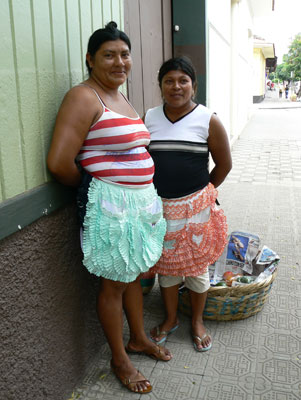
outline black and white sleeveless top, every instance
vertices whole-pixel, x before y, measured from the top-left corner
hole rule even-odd
[[[184,116],[173,122],[169,120],[164,111],[163,105],[148,110],[145,117],[145,124],[151,136],[151,141],[149,147],[149,151],[155,163],[155,173],[153,181],[159,195],[164,198],[177,198],[191,194],[205,187],[209,182],[209,172],[208,167],[209,157],[209,153],[207,141],[209,133],[209,125],[212,113],[208,108],[202,105],[197,105],[194,109]]]

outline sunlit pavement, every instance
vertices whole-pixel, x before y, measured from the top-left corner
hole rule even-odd
[[[280,98],[278,89],[274,89],[276,90],[267,90],[266,92],[264,101],[253,105],[256,108],[300,108],[301,106],[301,99],[300,99],[293,101],[290,99],[291,95],[290,91],[288,97],[289,98],[285,98],[284,92]]]

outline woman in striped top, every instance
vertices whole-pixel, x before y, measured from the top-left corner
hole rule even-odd
[[[150,140],[150,135],[143,122],[118,88],[126,81],[132,63],[130,53],[131,45],[129,39],[124,32],[118,30],[115,22],[110,22],[105,28],[95,31],[89,40],[86,62],[89,73],[89,79],[68,91],[58,113],[52,141],[48,157],[48,166],[53,175],[61,182],[68,185],[79,186],[87,199],[87,204],[82,207],[85,211],[83,216],[82,237],[83,263],[91,273],[101,277],[98,305],[98,314],[112,352],[111,366],[115,374],[126,387],[133,392],[148,393],[152,388],[149,382],[132,364],[126,352],[142,352],[154,359],[168,361],[172,357],[168,350],[154,343],[147,338],[143,325],[143,301],[139,275],[155,264],[161,255],[166,226],[162,213],[162,204],[153,185],[154,164],[146,148]],[[124,307],[130,330],[130,339],[125,349],[123,342],[123,328],[122,311]],[[82,176],[86,184],[80,184]],[[83,172],[79,171],[78,164]]]

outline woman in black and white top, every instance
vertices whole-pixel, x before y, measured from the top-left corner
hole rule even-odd
[[[165,238],[163,252],[160,259],[151,271],[159,273],[159,282],[166,312],[166,318],[161,324],[151,330],[151,338],[158,344],[164,343],[168,335],[176,330],[179,324],[177,313],[179,285],[184,281],[190,293],[192,309],[192,338],[195,351],[205,351],[210,349],[212,345],[211,337],[206,332],[203,322],[203,314],[208,290],[210,285],[209,280],[208,266],[214,263],[222,253],[227,241],[227,224],[223,211],[216,206],[217,187],[222,183],[231,169],[232,165],[228,136],[219,118],[206,107],[193,101],[196,90],[196,73],[190,60],[184,57],[169,59],[161,66],[158,77],[163,99],[163,104],[147,111],[145,118],[145,123],[151,135],[149,150],[155,164],[154,184],[163,201],[164,216],[167,221],[167,232]],[[208,167],[210,153],[215,164],[210,174]]]

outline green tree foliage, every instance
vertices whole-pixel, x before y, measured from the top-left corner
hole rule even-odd
[[[288,64],[290,71],[293,71],[295,76],[294,79],[298,79],[299,80],[301,76],[301,33],[300,33],[296,35],[289,48],[289,51],[286,58],[286,63]]]
[[[289,68],[288,64],[286,64],[285,62],[277,66],[276,71],[276,75],[280,81],[288,81],[291,79],[291,75],[290,74],[291,70]]]
[[[289,47],[288,53],[283,56],[283,63],[277,66],[276,73],[277,77],[281,80],[287,80],[287,81],[291,80],[291,72],[294,72],[294,80],[301,80],[301,33],[298,33],[293,40]]]

